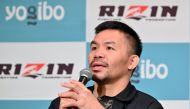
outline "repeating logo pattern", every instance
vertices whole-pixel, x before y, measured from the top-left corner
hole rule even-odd
[[[140,62],[131,79],[131,81],[138,89],[150,94],[159,99],[166,109],[179,109],[177,108],[189,109],[189,89],[190,85],[189,81],[190,71],[189,67],[190,65],[189,61],[190,57],[189,50],[190,43],[189,20],[189,0],[182,1],[178,0],[168,2],[164,0],[157,1],[151,0],[148,4],[146,0],[137,1],[123,0],[113,1],[115,0],[106,1],[98,0],[94,1],[82,0],[71,0],[67,1],[57,0],[44,0],[37,1],[3,1],[0,5],[0,49],[1,53],[0,58],[0,81],[1,91],[0,96],[1,100],[36,99],[46,99],[51,100],[56,97],[58,92],[65,90],[58,85],[62,81],[67,81],[70,79],[78,79],[80,69],[88,67],[87,56],[89,52],[89,42],[94,38],[94,28],[100,23],[107,20],[116,20],[126,23],[137,31],[143,42],[144,43],[142,56]],[[13,85],[19,87],[13,90]],[[88,85],[88,86],[93,84],[93,80]],[[4,104],[0,100],[0,104]],[[34,90],[32,89],[38,89],[38,91]],[[37,92],[43,92],[43,94]]]

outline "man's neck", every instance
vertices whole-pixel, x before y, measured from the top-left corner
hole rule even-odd
[[[129,79],[125,78],[125,79],[109,83],[102,84],[100,83],[96,83],[95,81],[94,88],[94,95],[97,97],[105,96],[109,96],[112,97],[117,95],[126,88],[129,82],[130,77]]]

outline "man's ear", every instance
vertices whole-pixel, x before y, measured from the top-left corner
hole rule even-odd
[[[132,70],[136,68],[138,64],[140,59],[139,56],[135,55],[131,55],[129,59],[129,61],[128,70]]]

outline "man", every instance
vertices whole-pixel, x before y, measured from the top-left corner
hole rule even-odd
[[[77,81],[73,80],[69,82],[63,84],[63,87],[69,88],[69,91],[60,93],[58,98],[52,101],[51,105],[50,105],[49,109],[61,109],[74,108],[85,109],[163,109],[160,103],[154,98],[149,95],[137,90],[130,82],[130,79],[133,73],[139,62],[140,57],[142,50],[142,44],[140,39],[136,32],[126,24],[116,21],[107,21],[102,23],[95,28],[96,35],[91,43],[90,47],[90,51],[88,60],[90,69],[92,73],[94,82],[94,86],[87,88],[81,83]]]

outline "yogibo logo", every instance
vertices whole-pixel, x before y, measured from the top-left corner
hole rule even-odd
[[[166,64],[162,63],[155,65],[153,62],[152,64],[150,59],[146,59],[148,60],[141,60],[140,71],[140,75],[142,76],[139,76],[143,79],[151,79],[156,78],[163,79],[167,78],[168,74],[168,66]]]
[[[169,69],[167,65],[167,64],[162,63],[156,64],[150,61],[152,60],[149,59],[145,59],[147,60],[141,60],[135,71],[133,75],[134,79],[133,77],[131,81],[135,83],[139,83],[140,82],[139,78],[142,79],[154,79],[156,78],[162,80],[167,78],[169,74]]]
[[[38,2],[38,4],[37,6],[33,5],[31,5],[27,7],[22,5],[16,6],[17,5],[9,6],[5,6],[5,10],[6,14],[5,19],[7,21],[11,21],[9,20],[15,19],[21,22],[27,20],[27,24],[30,25],[36,25],[37,23],[37,21],[48,21],[53,19],[57,21],[61,21],[64,17],[65,12],[64,7],[60,5],[52,6],[45,1],[43,2]]]

